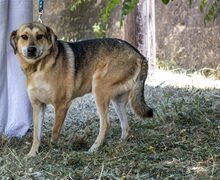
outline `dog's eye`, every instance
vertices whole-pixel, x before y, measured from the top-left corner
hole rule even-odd
[[[28,36],[26,35],[21,35],[21,37],[23,40],[27,40],[28,38]]]
[[[36,36],[37,40],[39,40],[43,38],[43,35],[40,34]]]

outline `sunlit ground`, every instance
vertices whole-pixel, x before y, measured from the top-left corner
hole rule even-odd
[[[151,85],[152,86],[159,86],[163,87],[170,86],[182,88],[189,88],[191,87],[203,89],[220,89],[220,80],[216,80],[212,77],[207,78],[199,73],[197,72],[190,74],[185,72],[184,74],[182,71],[182,73],[170,71],[160,70],[156,70],[154,74],[148,79],[147,84]]]

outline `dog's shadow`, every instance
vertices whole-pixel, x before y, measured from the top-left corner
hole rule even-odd
[[[88,151],[91,146],[94,142],[98,134],[99,126],[99,119],[96,108],[94,99],[92,95],[88,94],[80,98],[77,98],[73,100],[71,105],[66,116],[58,142],[55,144],[51,145],[50,141],[55,112],[52,105],[48,105],[46,109],[45,117],[45,121],[43,129],[44,135],[42,141],[43,141],[41,147],[48,146],[53,148],[57,148],[62,150],[77,151]],[[121,132],[119,120],[117,114],[110,103],[109,110],[109,115],[111,123],[111,127],[108,131],[108,136],[107,134],[106,140],[103,146],[107,145],[111,145],[119,142]],[[131,113],[129,108],[128,113]]]

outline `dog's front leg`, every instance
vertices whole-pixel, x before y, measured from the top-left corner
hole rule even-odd
[[[69,103],[67,103],[61,102],[63,103],[56,104],[55,107],[55,121],[53,127],[51,142],[52,144],[56,144],[61,130],[62,125],[65,119],[66,114],[69,106]]]
[[[33,109],[33,139],[33,143],[30,152],[28,153],[28,157],[32,157],[35,156],[38,151],[40,144],[42,132],[42,127],[44,119],[44,114],[46,105],[42,103],[38,102],[39,103],[32,103]]]

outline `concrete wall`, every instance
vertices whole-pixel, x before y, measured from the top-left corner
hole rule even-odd
[[[167,61],[173,60],[179,65],[184,68],[197,69],[204,67],[209,67],[216,68],[216,66],[220,64],[220,16],[213,22],[211,22],[205,25],[204,22],[203,14],[200,13],[198,5],[200,1],[194,1],[192,8],[190,9],[188,4],[185,0],[171,1],[166,7],[160,1],[156,1],[156,27],[157,49],[157,58]]]
[[[79,40],[91,38],[95,38],[95,33],[94,35],[92,26],[98,21],[98,16],[100,9],[104,7],[108,0],[90,0],[89,2],[83,3],[74,11],[70,11],[70,7],[74,2],[74,0],[46,0],[45,3],[44,11],[42,19],[43,19],[43,23],[51,27],[60,38],[64,37],[68,40]],[[109,37],[112,36],[116,37],[120,37],[121,34],[118,21],[119,11],[116,10],[113,14],[110,28],[107,33]],[[38,10],[38,0],[34,0],[34,16],[36,20]]]

